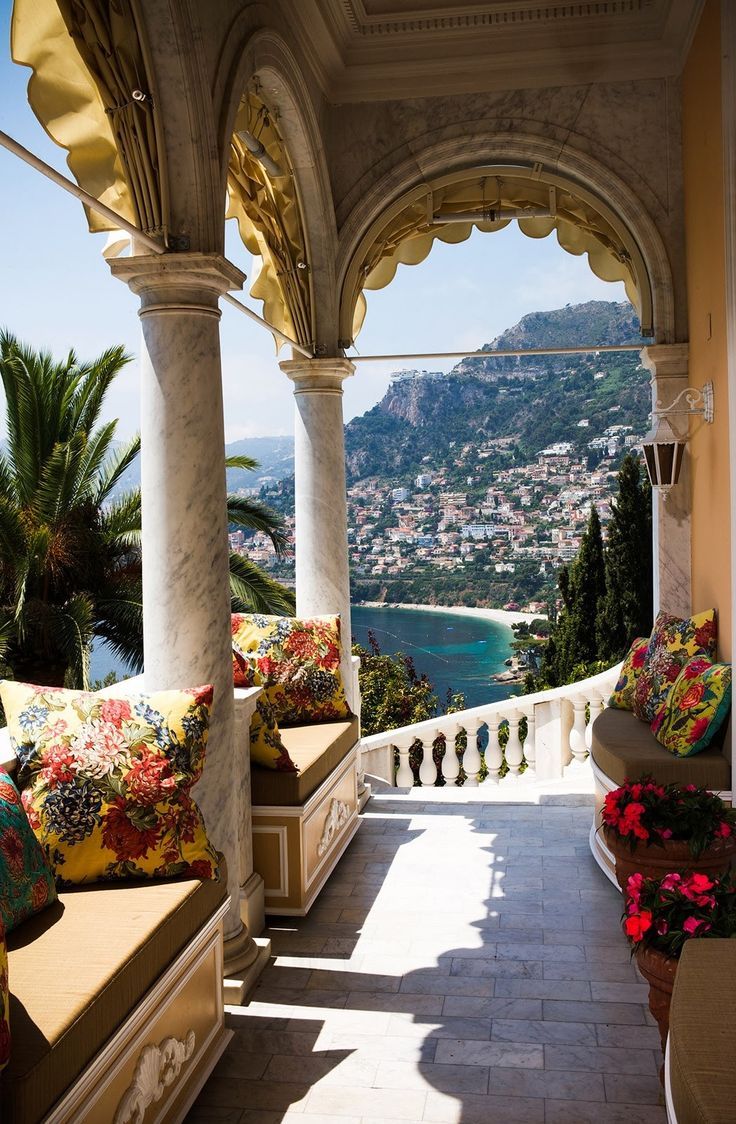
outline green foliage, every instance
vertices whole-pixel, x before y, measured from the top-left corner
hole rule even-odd
[[[599,609],[596,625],[598,657],[612,661],[622,658],[635,637],[648,635],[652,627],[653,605],[653,578],[651,490],[645,473],[635,457],[627,454],[622,463],[618,476],[618,495],[612,506],[612,518],[608,526],[605,556],[606,578],[606,592]]]
[[[138,672],[143,663],[140,529],[141,491],[120,492],[121,481],[139,453],[140,440],[137,436],[121,446],[115,444],[116,421],[101,423],[100,417],[110,385],[129,360],[121,347],[112,347],[91,363],[80,363],[73,351],[59,363],[47,352],[36,352],[6,332],[0,334],[0,371],[6,398],[7,447],[0,459],[0,657],[15,678],[43,684],[87,687],[92,639],[104,640],[118,657]],[[293,611],[294,596],[237,554],[231,557],[233,609],[283,612]],[[227,515],[232,524],[265,531],[280,552],[286,544],[281,521],[260,503],[230,496]],[[233,468],[252,469],[252,460],[240,457],[230,460]]]
[[[361,698],[361,726],[364,736],[424,721],[436,715],[439,701],[426,674],[419,675],[411,658],[400,654],[394,656],[383,654],[373,632],[368,632],[369,649],[356,644],[352,650],[361,660],[359,675]]]
[[[595,628],[600,604],[606,592],[604,556],[601,528],[597,510],[593,506],[578,554],[570,568],[563,568],[558,578],[564,607],[555,627],[553,639],[548,643],[542,665],[542,679],[552,687],[572,681],[570,677],[578,666],[585,666],[598,659]]]

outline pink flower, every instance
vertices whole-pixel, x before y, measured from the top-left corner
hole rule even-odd
[[[659,918],[656,924],[656,931],[658,935],[663,936],[667,934],[669,930],[669,925],[665,918]]]
[[[641,873],[634,873],[628,879],[626,885],[626,894],[631,903],[637,908],[641,895],[643,877]]]
[[[662,880],[659,887],[663,890],[673,890],[677,888],[682,881],[681,874],[673,872],[666,875]]]
[[[705,920],[692,917],[687,917],[683,924],[683,931],[690,936],[703,935],[711,929],[711,924]]]
[[[661,829],[659,833],[661,838],[666,840],[671,838],[673,834],[672,830],[668,828],[663,828],[665,829]]]
[[[716,835],[723,838],[729,838],[732,834],[732,828],[726,821],[722,821],[718,826],[716,830]]]
[[[131,712],[129,703],[125,700],[107,699],[102,703],[101,712],[101,716],[102,720],[118,727],[122,722],[131,718]]]

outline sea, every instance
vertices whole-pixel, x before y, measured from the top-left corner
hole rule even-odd
[[[506,698],[514,692],[508,685],[493,682],[490,676],[507,670],[503,662],[511,656],[512,630],[505,624],[471,616],[392,607],[357,606],[352,609],[352,639],[368,648],[368,633],[372,632],[383,654],[401,654],[411,657],[418,674],[427,674],[443,710],[448,692],[463,693],[467,708]],[[91,681],[101,680],[112,671],[121,679],[132,673],[105,645],[96,645],[91,660]]]

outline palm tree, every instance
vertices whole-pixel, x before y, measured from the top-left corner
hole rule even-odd
[[[60,363],[48,353],[35,351],[4,332],[0,334],[0,372],[6,396],[7,444],[0,461],[0,656],[16,678],[52,685],[88,686],[90,645],[97,637],[136,671],[142,668],[141,498],[139,489],[122,491],[122,478],[140,452],[139,436],[121,445],[115,444],[116,421],[98,422],[108,388],[129,360],[121,347],[112,347],[91,363],[80,363],[73,351]],[[231,554],[232,611],[293,612],[293,595],[247,559]],[[284,552],[286,541],[281,519],[257,501],[232,495],[227,501],[230,523],[267,533],[278,553]],[[255,468],[251,458],[230,458],[229,467]]]

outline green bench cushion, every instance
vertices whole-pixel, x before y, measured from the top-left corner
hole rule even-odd
[[[280,728],[281,738],[291,758],[300,770],[298,774],[274,771],[252,763],[251,778],[252,806],[297,806],[303,804],[308,798],[342,761],[359,739],[359,722],[356,717],[349,720]]]
[[[683,949],[675,980],[670,1010],[669,1058],[672,1099],[678,1124],[731,1124],[736,1118],[736,1066],[734,1062],[734,1015],[736,1011],[736,940],[705,939],[688,941]]]
[[[683,758],[675,756],[658,743],[647,724],[628,711],[606,708],[594,721],[592,729],[591,757],[598,768],[619,786],[627,779],[635,780],[645,774],[651,774],[658,783],[697,784],[715,791],[729,791],[731,787],[731,764],[722,747],[711,747],[695,755]]]

